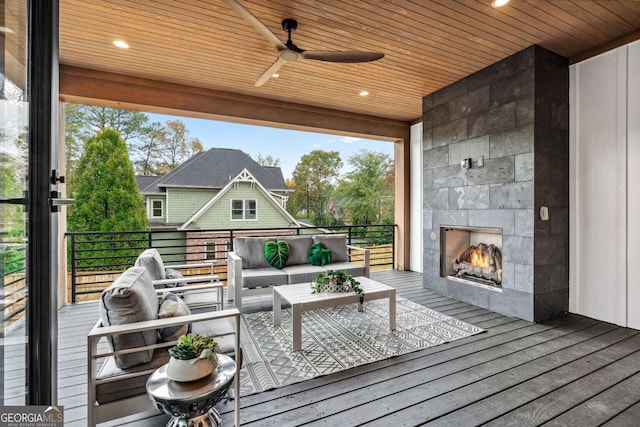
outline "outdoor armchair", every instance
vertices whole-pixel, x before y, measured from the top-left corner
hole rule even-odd
[[[157,318],[168,291],[190,293],[190,287],[180,287],[159,290],[154,288],[146,268],[132,267],[119,276],[101,295],[100,306],[100,318],[87,336],[88,370],[88,425],[92,427],[99,423],[155,409],[146,392],[146,380],[156,369],[169,361],[168,349],[176,344],[177,337],[188,329],[195,333],[214,335],[222,353],[235,357],[237,366],[234,389],[236,425],[239,425],[239,372],[242,361],[240,346],[240,312],[236,309],[203,312],[196,314],[175,315],[175,317]],[[167,337],[167,329],[174,334]]]

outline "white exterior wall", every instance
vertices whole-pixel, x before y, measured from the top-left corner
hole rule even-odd
[[[637,166],[640,162],[640,42],[636,42],[571,66],[570,75],[570,311],[616,324],[640,329],[640,286],[637,274],[630,275],[629,270],[638,254],[640,192],[637,188],[640,178]]]
[[[423,196],[422,160],[423,146],[422,141],[423,127],[422,122],[411,126],[410,147],[410,227],[411,232],[410,247],[410,270],[418,272],[423,272]]]

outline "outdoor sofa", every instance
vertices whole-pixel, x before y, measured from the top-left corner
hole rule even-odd
[[[344,270],[352,276],[364,276],[369,277],[370,263],[370,254],[368,249],[346,244],[346,235],[338,234],[319,234],[315,235],[301,235],[254,237],[235,237],[233,245],[233,251],[228,252],[227,258],[228,274],[227,300],[234,300],[235,307],[242,311],[242,297],[251,295],[270,294],[273,286],[310,282],[319,274],[331,270]],[[278,241],[283,240],[288,243],[290,253],[285,265],[281,270],[269,264],[264,253],[265,244],[269,241]],[[309,250],[314,242],[320,242],[331,251],[331,261],[324,265],[312,265],[309,261]]]
[[[168,349],[176,344],[177,337],[189,331],[202,334],[214,334],[223,354],[235,356],[238,367],[235,375],[237,379],[241,362],[240,341],[240,314],[237,309],[219,310],[208,310],[193,314],[181,309],[174,313],[168,312],[176,317],[159,318],[159,315],[168,316],[163,310],[168,301],[175,304],[180,299],[179,307],[185,307],[183,298],[174,298],[169,295],[189,295],[190,286],[180,286],[169,289],[155,289],[146,267],[131,267],[123,273],[102,293],[100,301],[100,318],[87,336],[88,366],[88,425],[92,427],[99,423],[154,409],[146,391],[146,381],[153,371],[169,361]],[[239,419],[239,399],[236,398],[236,423]],[[235,395],[239,396],[239,381],[235,381]]]

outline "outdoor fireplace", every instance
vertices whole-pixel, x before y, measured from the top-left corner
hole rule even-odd
[[[446,278],[497,290],[501,289],[502,277],[502,229],[498,228],[447,226],[441,226],[440,275]]]

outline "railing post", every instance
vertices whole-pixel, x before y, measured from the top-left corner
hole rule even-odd
[[[71,279],[72,303],[76,303],[76,287],[77,283],[76,278],[76,238],[75,234],[71,234]]]
[[[148,231],[147,234],[148,235],[147,239],[148,241],[147,248],[152,248],[153,240],[152,235],[153,237],[152,231]]]
[[[352,245],[352,227],[350,224],[348,227],[348,244],[351,245]]]
[[[395,259],[396,249],[395,234],[396,228],[395,223],[394,225],[390,225],[392,233],[392,269],[396,269]]]

